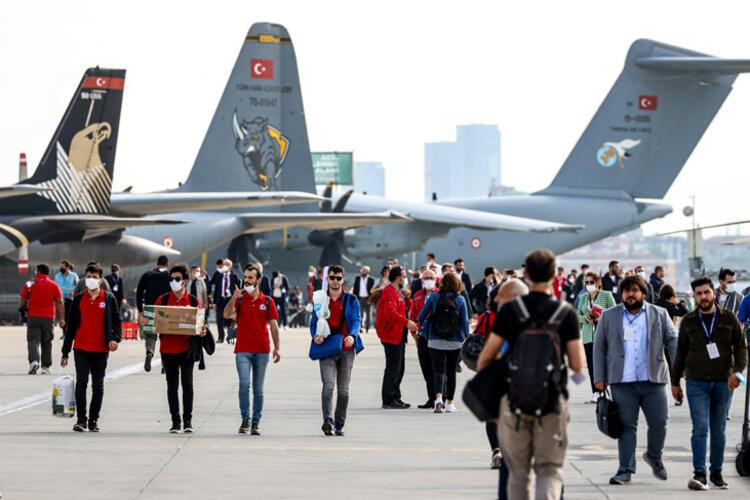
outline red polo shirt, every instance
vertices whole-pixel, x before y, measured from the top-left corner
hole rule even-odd
[[[258,297],[255,299],[243,290],[237,312],[237,335],[234,353],[271,353],[268,323],[269,321],[278,319],[278,314],[274,300],[266,297],[262,292],[258,292]]]
[[[55,302],[61,299],[62,295],[59,286],[45,274],[38,273],[32,281],[31,296],[28,301],[28,308],[27,317],[55,318]],[[20,293],[21,297],[27,298],[29,294],[29,287],[27,282],[23,287]]]
[[[345,341],[348,336],[348,332],[344,315],[343,306],[343,292],[337,300],[329,299],[329,308],[330,316],[328,319],[328,323],[331,330],[340,330],[342,334],[343,348],[345,350],[352,350],[354,346],[346,346]]]
[[[170,334],[159,336],[160,344],[160,353],[178,354],[187,352],[190,348],[191,335],[177,335]],[[157,298],[155,305],[180,306],[191,307],[189,293],[184,293],[179,301],[174,293],[170,291],[166,305],[163,303],[162,296]],[[196,302],[200,307],[200,299]]]
[[[109,352],[104,329],[104,317],[106,310],[105,290],[100,290],[100,292],[96,297],[92,297],[88,291],[84,292],[80,302],[80,325],[76,333],[73,348],[89,352]]]

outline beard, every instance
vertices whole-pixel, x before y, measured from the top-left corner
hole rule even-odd
[[[638,301],[634,299],[626,301],[625,305],[626,307],[629,312],[635,312],[639,311],[643,307],[644,301],[642,300]]]
[[[702,312],[706,312],[710,311],[713,307],[714,306],[714,302],[710,300],[704,300],[699,303],[699,308]]]

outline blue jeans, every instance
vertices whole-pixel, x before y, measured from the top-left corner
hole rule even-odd
[[[689,405],[691,420],[693,425],[691,443],[694,470],[706,472],[707,437],[710,429],[710,471],[721,471],[723,466],[726,440],[726,421],[727,407],[731,394],[726,380],[720,381],[686,380],[686,393]]]
[[[236,366],[239,379],[239,405],[242,418],[250,418],[249,405],[249,393],[251,382],[251,370],[252,372],[253,409],[252,418],[252,423],[258,423],[261,421],[264,398],[263,388],[266,370],[270,357],[269,353],[236,353]]]

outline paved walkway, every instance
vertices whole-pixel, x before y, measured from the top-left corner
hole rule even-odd
[[[163,376],[157,367],[150,375],[141,371],[143,348],[139,342],[125,342],[110,358],[108,372],[120,378],[107,383],[99,434],[72,433],[73,420],[52,418],[47,397],[53,376],[26,376],[25,335],[21,328],[1,327],[0,332],[0,489],[4,500],[14,499],[257,498],[495,499],[498,473],[489,470],[490,455],[483,428],[459,401],[459,413],[436,415],[426,410],[381,411],[379,397],[383,363],[383,351],[373,333],[365,337],[367,348],[355,361],[347,437],[324,437],[321,432],[319,367],[307,358],[308,335],[302,330],[282,331],[282,363],[269,366],[266,383],[266,402],[261,437],[238,435],[237,380],[230,346],[220,344],[216,354],[208,359],[206,371],[196,372],[196,403],[193,422],[197,431],[193,436],[168,434],[169,422]],[[691,471],[688,407],[672,408],[665,460],[671,479],[664,483],[653,478],[641,461],[632,485],[611,487],[606,482],[617,466],[616,442],[599,435],[594,422],[594,406],[584,403],[588,396],[586,386],[574,387],[571,402],[571,444],[565,469],[566,499],[651,499],[684,498]],[[706,492],[709,497],[750,498],[750,480],[735,476],[733,448],[739,438],[743,398],[738,394],[734,402],[728,433],[725,474],[731,490]],[[403,399],[416,405],[426,399],[414,347],[409,345]],[[54,340],[55,374],[63,370],[58,366],[61,341]],[[466,370],[458,376],[461,388],[470,375]],[[640,429],[639,444],[645,444],[645,431]]]

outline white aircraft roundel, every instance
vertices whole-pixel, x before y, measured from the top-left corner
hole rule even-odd
[[[266,72],[266,68],[264,64],[259,62],[253,66],[253,72],[257,75],[262,75]]]
[[[473,237],[470,243],[470,244],[473,249],[477,249],[480,248],[481,244],[481,240],[479,238],[475,237],[474,239]]]
[[[173,241],[171,237],[168,236],[164,238],[163,242],[163,246],[167,247],[168,248],[172,248],[173,246]]]
[[[103,87],[106,85],[107,81],[105,78],[97,78],[96,81],[96,85],[99,87]]]

